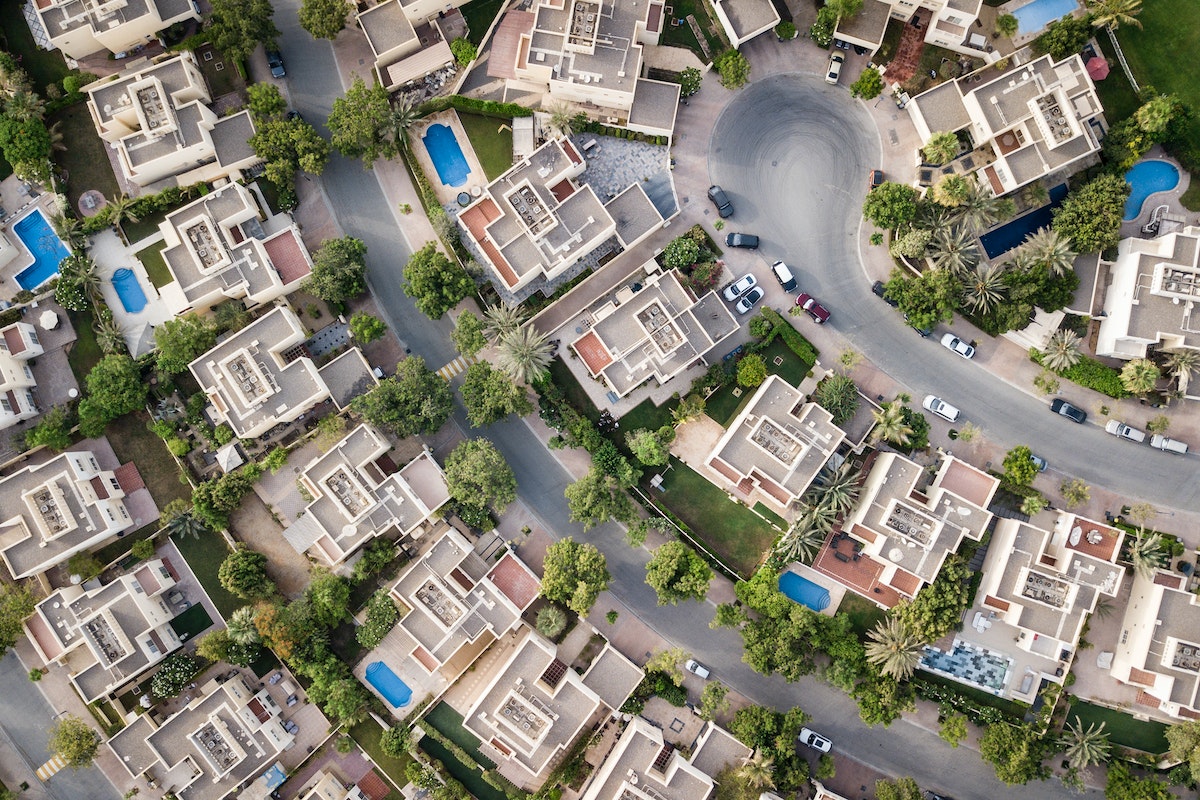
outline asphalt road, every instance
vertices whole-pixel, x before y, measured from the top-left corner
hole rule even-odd
[[[989,800],[998,796],[1044,800],[1078,797],[1056,783],[1004,790],[975,752],[965,749],[951,750],[934,735],[903,721],[885,729],[869,729],[860,722],[855,704],[840,691],[812,678],[795,684],[757,674],[741,661],[741,639],[735,632],[709,630],[714,607],[706,603],[659,607],[652,589],[644,583],[647,551],[628,548],[622,528],[610,523],[586,532],[570,521],[563,493],[571,477],[521,420],[512,420],[491,426],[484,432],[504,455],[517,477],[520,499],[555,537],[572,536],[595,543],[606,555],[613,578],[611,590],[663,637],[701,656],[719,678],[756,702],[784,708],[799,704],[815,718],[814,726],[834,739],[835,747],[888,773],[914,776],[922,785],[946,792],[962,800]],[[447,362],[454,354],[447,338],[449,323],[432,323],[419,313],[399,287],[399,270],[410,249],[396,226],[380,189],[359,164],[334,156],[322,179],[335,213],[346,231],[366,240],[372,288],[398,336],[432,365]],[[276,17],[288,62],[291,102],[313,123],[323,127],[334,97],[342,92],[329,44],[312,40],[296,23],[297,0],[280,0]],[[829,143],[821,155],[806,136],[791,143],[801,149],[810,148],[821,165],[841,165],[825,176],[829,206],[811,219],[814,226],[838,205],[845,242],[843,270],[860,280],[852,242],[860,200],[840,187],[851,185],[871,147],[865,136],[848,164],[836,154],[849,143],[839,134],[823,134],[825,125],[810,122],[812,134]],[[793,198],[777,215],[776,223],[782,231],[792,224],[785,211],[806,194],[815,168],[794,160],[782,146],[776,151],[782,174],[790,176]],[[734,181],[733,153],[725,160],[714,154],[714,170],[729,169],[728,187],[739,193],[734,202],[742,202],[753,182],[745,175]],[[826,100],[827,113],[846,116],[851,104]],[[819,283],[806,274],[816,288],[834,298],[835,280]],[[807,252],[816,259],[823,238],[815,229]],[[460,404],[453,418],[461,429],[471,432]],[[735,152],[766,145],[757,133]],[[773,182],[784,193],[787,178]],[[747,168],[757,162],[738,157]],[[797,110],[797,123],[806,115]],[[843,280],[849,292],[849,274]]]
[[[709,175],[731,195],[737,211],[732,228],[762,235],[760,252],[767,263],[783,258],[797,275],[801,290],[816,296],[832,313],[830,325],[851,340],[864,356],[909,389],[917,405],[926,394],[935,394],[955,406],[990,439],[1008,448],[1025,443],[1060,471],[1165,508],[1194,508],[1200,504],[1200,455],[1175,456],[1114,438],[1103,431],[1103,419],[1094,414],[1081,426],[1049,413],[1049,399],[1038,400],[987,372],[988,357],[998,343],[981,341],[974,361],[966,361],[938,344],[945,325],[927,339],[920,338],[893,309],[872,294],[860,261],[858,229],[868,169],[879,164],[879,145],[873,122],[843,88],[830,87],[818,76],[791,74],[766,78],[741,91],[717,120],[709,150]],[[1092,403],[1079,388],[1063,380],[1061,395],[1088,411]],[[759,281],[773,284],[763,266]],[[934,427],[948,424],[927,414]]]

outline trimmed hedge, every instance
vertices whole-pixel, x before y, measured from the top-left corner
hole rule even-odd
[[[483,100],[457,95],[452,95],[447,97],[435,98],[418,106],[417,111],[419,116],[425,116],[451,108],[460,111],[468,112],[501,119],[517,117],[526,117],[533,116],[533,110],[514,103],[505,103]]]
[[[1107,366],[1095,359],[1087,356],[1082,356],[1076,364],[1065,370],[1053,372],[1057,375],[1077,384],[1117,399],[1122,399],[1131,396],[1122,383],[1119,370]],[[1032,347],[1028,353],[1031,360],[1044,367],[1042,352]]]
[[[185,203],[207,194],[209,190],[208,185],[202,182],[185,187],[169,187],[156,194],[139,197],[130,205],[130,211],[136,216],[140,217],[158,212],[171,210]],[[95,216],[83,219],[80,226],[84,233],[89,235],[97,233],[111,226],[111,206],[105,206]]]
[[[792,326],[790,322],[771,307],[763,306],[761,314],[773,323],[774,328],[773,333],[762,340],[758,349],[764,348],[772,342],[776,336],[780,337],[792,352],[811,366],[815,365],[820,352],[798,331]]]

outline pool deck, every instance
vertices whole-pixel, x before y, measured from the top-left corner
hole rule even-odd
[[[0,231],[17,250],[16,256],[9,263],[0,264],[0,300],[11,301],[21,289],[15,278],[19,273],[34,263],[34,257],[12,231],[12,227],[35,209],[40,209],[49,223],[57,211],[55,195],[48,193],[40,193],[36,197],[24,189],[24,183],[12,175],[0,182],[0,207],[4,212],[0,226]]]
[[[1170,215],[1187,218],[1193,225],[1196,218],[1194,213],[1185,208],[1180,202],[1180,198],[1187,190],[1190,184],[1191,176],[1189,172],[1181,167],[1177,161],[1167,155],[1161,146],[1155,145],[1139,162],[1159,160],[1167,162],[1173,165],[1179,170],[1180,178],[1178,185],[1173,189],[1151,194],[1145,200],[1137,217],[1121,225],[1121,238],[1153,238],[1142,233],[1141,229],[1149,220],[1155,208],[1166,204]]]
[[[175,317],[169,311],[151,282],[142,263],[136,256],[136,251],[148,247],[154,236],[127,247],[112,229],[106,229],[90,238],[90,253],[96,264],[101,281],[100,286],[103,298],[124,331],[126,342],[132,355],[137,358],[154,348],[153,327]],[[126,311],[111,281],[112,275],[122,267],[131,270],[137,278],[146,297],[147,303],[143,310],[133,315]]]
[[[1046,29],[1044,27],[1034,31],[1019,31],[1011,40],[1014,47],[1022,47],[1035,39]],[[1039,0],[1015,0],[1000,6],[996,9],[999,15],[1010,14],[1016,9],[1022,8],[1038,1]],[[1082,2],[1078,2],[1076,10],[1072,13],[1073,17],[1079,18],[1085,14]]]
[[[482,189],[489,183],[456,112],[451,109],[424,118],[413,125],[409,132],[409,140],[412,144],[412,150],[439,200],[443,205],[456,203],[458,195],[465,191],[469,193],[476,187]],[[461,186],[453,187],[444,185],[423,142],[423,138],[428,128],[437,124],[442,124],[451,128],[470,169],[465,182]]]

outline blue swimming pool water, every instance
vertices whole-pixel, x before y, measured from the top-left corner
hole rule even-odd
[[[365,676],[367,681],[395,708],[402,708],[410,703],[412,695],[412,689],[401,679],[384,663],[380,661],[372,662],[366,669]]]
[[[780,577],[778,583],[780,591],[790,599],[815,611],[820,612],[830,605],[830,594],[826,589],[791,571],[786,571]]]
[[[452,129],[442,124],[435,124],[430,126],[422,139],[442,183],[447,186],[456,187],[464,185],[470,172],[470,168]]]
[[[69,251],[54,231],[40,210],[35,210],[14,225],[12,230],[34,257],[34,263],[17,274],[16,281],[22,289],[33,290],[58,274],[59,266],[64,258],[68,257]]]
[[[114,273],[111,280],[114,288],[125,310],[130,313],[137,313],[143,310],[147,304],[147,298],[135,274],[129,268],[119,268]]]
[[[1067,193],[1067,186],[1065,183],[1048,190],[1050,204],[1017,218],[1006,224],[980,237],[980,241],[989,260],[996,258],[1020,245],[1029,234],[1041,228],[1049,227],[1053,218],[1053,210],[1060,206]]]
[[[1013,16],[1017,17],[1018,23],[1018,35],[1022,35],[1038,33],[1050,23],[1072,13],[1079,8],[1078,0],[1031,0],[1033,1],[1012,11]]]
[[[1135,164],[1124,176],[1126,182],[1131,185],[1132,191],[1125,205],[1123,219],[1127,222],[1135,220],[1143,210],[1143,205],[1149,196],[1155,193],[1173,189],[1179,184],[1180,176],[1178,168],[1169,162],[1160,160],[1147,160]]]
[[[956,641],[951,651],[943,652],[933,647],[926,647],[920,663],[923,668],[946,675],[962,682],[972,684],[998,694],[1003,691],[1011,664],[1008,658],[979,647],[964,642]]]

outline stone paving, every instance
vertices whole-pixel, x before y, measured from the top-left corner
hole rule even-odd
[[[587,168],[578,181],[592,187],[601,202],[607,202],[634,184],[640,183],[662,216],[667,219],[677,211],[670,175],[669,149],[664,146],[584,132],[570,137],[580,151],[584,153],[584,145],[596,140],[597,146],[585,152]]]

